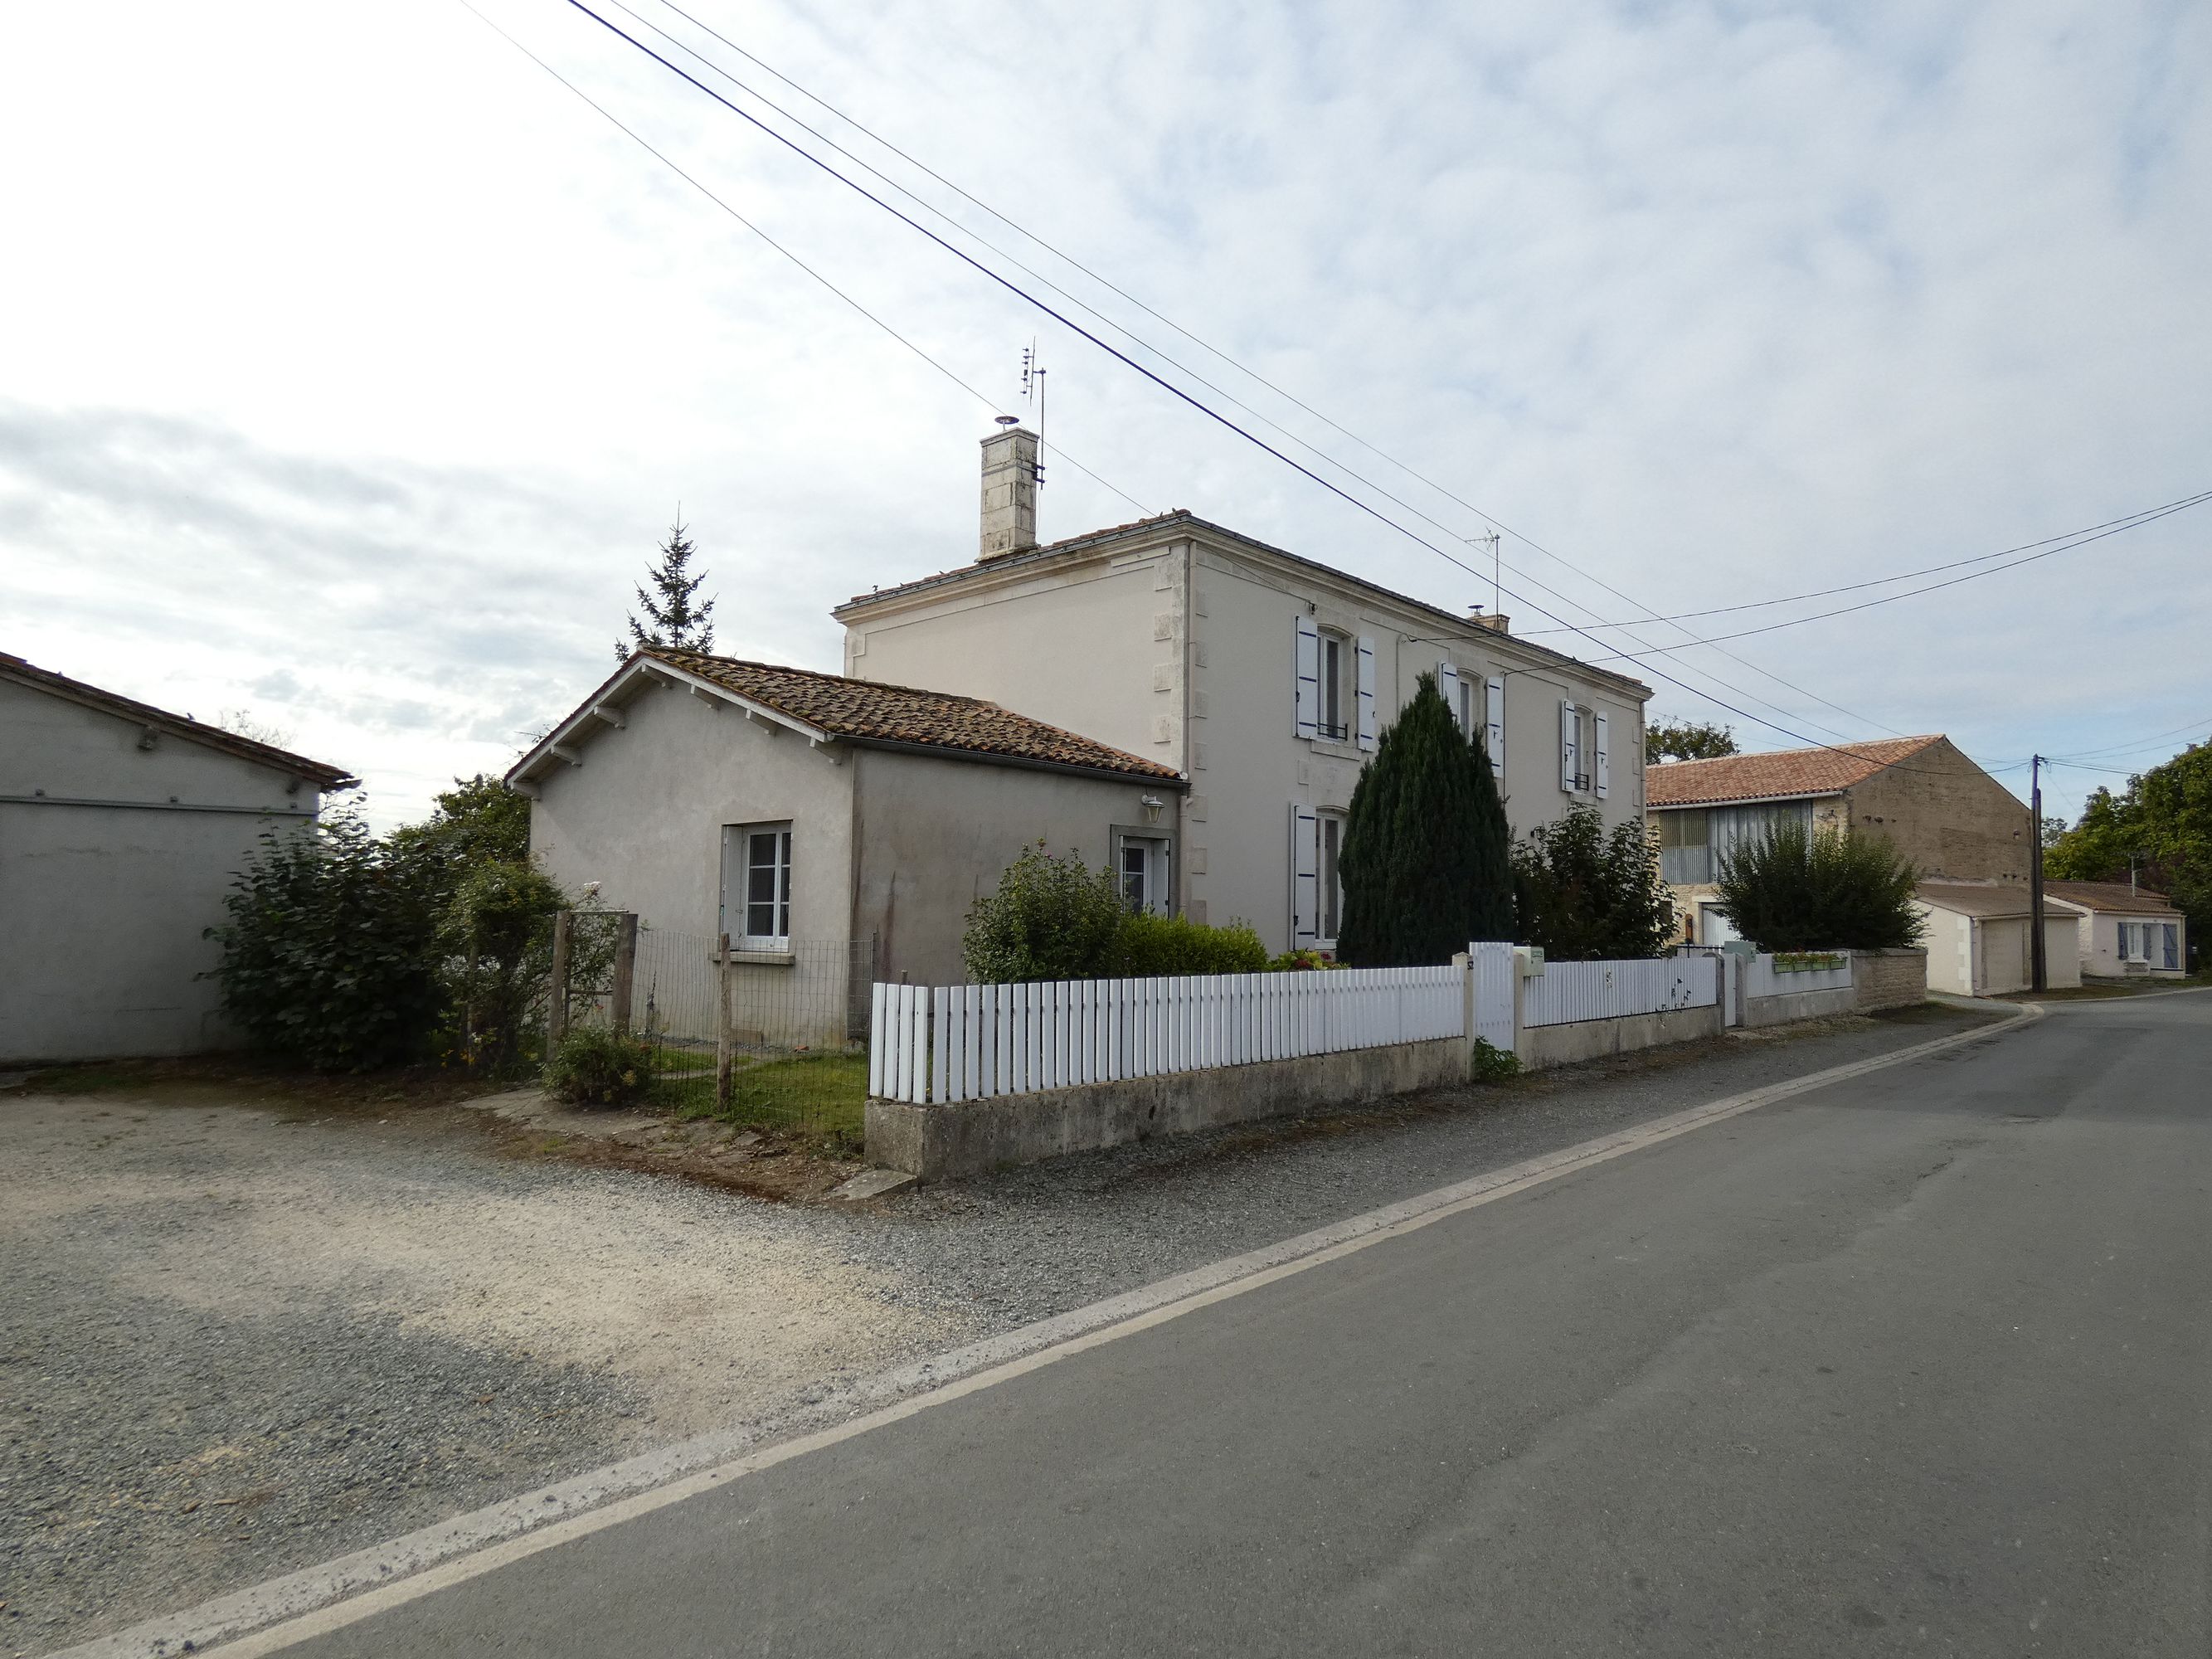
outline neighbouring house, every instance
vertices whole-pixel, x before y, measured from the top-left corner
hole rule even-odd
[[[1179,511],[1043,545],[1036,544],[1036,437],[1018,427],[984,439],[981,550],[975,562],[856,597],[837,608],[848,676],[992,698],[1188,778],[1167,823],[1170,902],[1198,921],[1249,921],[1272,949],[1334,946],[1342,904],[1335,866],[1352,788],[1380,734],[1414,692],[1420,674],[1433,673],[1462,726],[1485,739],[1516,835],[1587,803],[1611,826],[1644,813],[1644,684],[1510,634],[1505,617],[1445,610]]]
[[[2111,977],[2146,975],[2178,978],[2185,975],[2189,959],[2185,916],[2166,896],[2125,883],[2049,880],[2045,884],[2046,898],[2064,903],[2078,915],[2078,957],[2082,975]]]
[[[1648,811],[1658,831],[1663,877],[1674,890],[1686,941],[1704,945],[1723,944],[1737,936],[1716,897],[1720,860],[1741,843],[1762,835],[1770,824],[1791,821],[1813,830],[1856,831],[1882,836],[1929,879],[2027,884],[2031,855],[2027,808],[1942,735],[1923,736],[1659,764],[1644,774]]]
[[[1926,928],[1921,942],[1927,953],[1928,988],[1972,996],[1997,995],[2029,989],[2033,986],[2031,891],[2026,884],[1998,881],[1923,881],[1914,895]],[[2045,925],[2046,987],[2069,989],[2081,984],[2077,930],[2081,912],[2046,895]]]
[[[800,1010],[785,1038],[836,1042],[862,1033],[869,977],[925,983],[963,982],[962,937],[968,909],[1027,846],[1114,866],[1132,905],[1164,911],[1171,888],[1171,836],[1184,781],[1170,768],[978,699],[702,653],[647,647],[634,655],[512,768],[507,781],[532,798],[532,852],[572,891],[593,884],[602,904],[637,913],[645,927],[696,938],[700,967],[725,935],[744,975],[747,1004]]]
[[[213,970],[219,954],[207,931],[222,923],[230,883],[264,830],[313,823],[324,793],[356,781],[343,770],[0,654],[0,1063],[182,1055],[230,1046],[238,1035],[222,1015]]]

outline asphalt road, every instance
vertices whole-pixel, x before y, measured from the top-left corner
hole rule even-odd
[[[310,1638],[291,1654],[2192,1654],[2212,1646],[2212,995],[2058,1006],[2042,1024],[1768,1107],[1328,1261]]]

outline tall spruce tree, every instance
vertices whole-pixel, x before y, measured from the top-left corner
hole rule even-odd
[[[1353,966],[1439,965],[1474,940],[1510,940],[1515,935],[1510,830],[1491,762],[1478,738],[1462,732],[1431,674],[1423,674],[1411,702],[1386,731],[1353,791],[1340,861],[1344,896],[1337,954]]]
[[[702,652],[711,651],[714,635],[711,617],[715,600],[695,601],[695,595],[708,573],[689,574],[689,565],[696,549],[679,515],[658,551],[661,556],[647,574],[651,590],[642,585],[635,589],[645,621],[633,614],[628,618],[629,641],[617,641],[617,659],[626,659],[635,648],[650,646]]]

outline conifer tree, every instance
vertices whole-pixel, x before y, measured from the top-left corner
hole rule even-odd
[[[1415,696],[1382,737],[1352,794],[1340,863],[1344,894],[1337,954],[1352,966],[1440,965],[1473,940],[1513,939],[1514,915],[1510,831],[1491,763],[1479,738],[1462,733],[1431,674],[1422,675]]]
[[[628,618],[629,641],[617,641],[617,659],[626,659],[635,648],[648,646],[702,652],[711,651],[714,636],[711,617],[714,599],[696,602],[694,597],[708,573],[689,574],[689,563],[696,548],[680,518],[672,525],[666,541],[659,546],[660,558],[647,574],[651,591],[641,585],[635,590],[645,618],[642,623],[635,613]]]

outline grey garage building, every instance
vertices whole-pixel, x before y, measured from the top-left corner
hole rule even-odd
[[[201,977],[217,959],[205,931],[221,921],[230,878],[267,827],[313,823],[325,793],[356,781],[342,769],[128,699],[0,653],[0,1063],[185,1054],[227,1046],[232,1040],[213,981]]]

